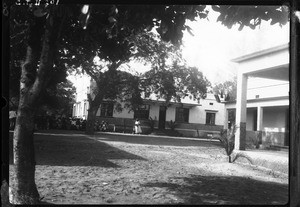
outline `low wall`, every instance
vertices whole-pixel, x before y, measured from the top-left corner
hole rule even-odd
[[[223,129],[223,126],[217,125],[207,125],[203,124],[187,123],[177,123],[175,129],[177,131],[184,136],[191,137],[209,138],[213,137],[217,137],[222,129]],[[96,119],[100,124],[103,120],[104,121],[108,122],[109,126],[109,130],[112,130],[112,127],[115,127],[115,131],[119,132],[123,132],[130,133],[133,131],[134,121],[134,119],[126,118],[103,117],[96,117]],[[142,132],[146,134],[151,132],[150,126],[149,124],[150,120],[140,120],[141,124]],[[154,119],[154,128],[158,130],[158,121]],[[165,129],[170,129],[170,127],[166,121]]]
[[[274,145],[283,146],[287,146],[289,145],[288,140],[289,134],[286,132],[272,132],[264,131],[262,137],[262,144],[266,146]]]
[[[133,131],[134,124],[135,120],[130,118],[123,118],[105,117],[96,117],[96,119],[100,124],[102,121],[106,121],[107,122],[109,126],[108,127],[111,132],[114,127],[114,130],[117,132],[121,132],[132,133]],[[141,126],[143,133],[147,133],[150,129],[150,128],[146,122],[148,122],[145,120],[140,120]]]
[[[259,144],[261,144],[261,140],[259,139],[259,135],[257,131],[246,131],[246,149],[250,149],[259,148]]]
[[[289,134],[286,132],[273,132],[265,131],[261,132],[261,138],[259,138],[259,132],[255,131],[247,131],[246,134],[246,148],[251,148],[249,149],[258,148],[259,145],[262,145],[263,148],[267,148],[271,146],[271,145],[282,146],[288,146],[289,144]]]

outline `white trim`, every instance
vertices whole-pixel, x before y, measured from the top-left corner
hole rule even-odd
[[[280,52],[278,51],[284,50],[288,48],[289,48],[289,43],[286,43],[286,44],[270,48],[256,52],[245,55],[231,60],[231,61],[239,63],[244,61],[247,60],[255,58],[261,56],[271,53],[276,52]]]

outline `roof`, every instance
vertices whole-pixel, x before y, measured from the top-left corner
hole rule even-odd
[[[188,107],[201,106],[200,102],[199,104],[197,103],[184,103],[180,102],[182,103],[176,102],[168,102],[170,103],[168,104],[181,106]],[[152,103],[165,104],[166,102],[161,100],[145,99],[144,98],[145,103]]]
[[[281,96],[277,97],[268,97],[264,98],[250,99],[247,100],[247,103],[255,102],[266,101],[281,100],[285,99],[289,99],[289,96]],[[236,99],[235,101],[227,101],[223,103],[228,104],[236,103]]]
[[[242,56],[239,57],[231,60],[231,61],[239,63],[244,61],[247,60],[251,59],[268,54],[275,52],[278,52],[289,48],[289,43],[287,43],[282,45],[281,45],[270,48],[263,50],[262,50],[252,53]]]

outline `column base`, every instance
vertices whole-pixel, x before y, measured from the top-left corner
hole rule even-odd
[[[246,123],[244,122],[240,122],[237,126],[235,136],[235,148],[233,149],[238,150],[245,150],[246,146]]]

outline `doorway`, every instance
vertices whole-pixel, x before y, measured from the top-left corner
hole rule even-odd
[[[166,110],[167,110],[166,106],[160,106],[159,113],[159,129],[165,129],[166,115]]]

